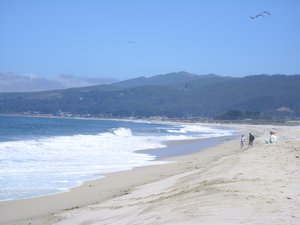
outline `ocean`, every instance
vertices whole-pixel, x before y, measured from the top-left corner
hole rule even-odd
[[[166,145],[167,141],[184,140],[195,140],[207,138],[230,136],[235,132],[229,129],[209,126],[202,126],[194,124],[184,125],[142,121],[104,120],[89,119],[51,118],[12,116],[0,116],[0,201],[21,199],[53,194],[67,191],[71,188],[78,186],[83,182],[104,177],[108,173],[129,170],[135,167],[168,163],[158,159],[158,154],[150,150],[171,151]],[[166,156],[173,156],[169,152]]]

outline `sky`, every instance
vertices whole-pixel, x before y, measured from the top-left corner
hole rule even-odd
[[[207,74],[212,73],[224,76],[240,76],[256,74],[300,74],[300,0],[155,0],[19,0],[0,0],[0,71],[20,75],[28,75],[50,79],[65,74],[83,77],[97,78],[126,79],[142,76],[149,76],[171,72],[184,71],[197,74]],[[254,16],[264,11],[268,11],[271,15],[262,16],[252,19],[248,16]]]

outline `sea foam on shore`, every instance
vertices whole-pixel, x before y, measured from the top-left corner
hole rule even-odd
[[[80,184],[85,181],[103,177],[104,174],[120,171],[129,170],[135,167],[165,163],[161,161],[155,161],[156,155],[149,152],[141,152],[140,150],[158,149],[167,151],[165,141],[188,140],[211,137],[217,137],[232,134],[232,130],[208,126],[147,123],[140,123],[119,121],[79,120],[44,118],[1,117],[3,124],[9,125],[0,130],[3,134],[0,143],[0,200],[21,199],[36,196],[46,195],[66,191]]]

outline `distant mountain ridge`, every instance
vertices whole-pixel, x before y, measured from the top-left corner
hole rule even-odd
[[[182,82],[187,82],[193,80],[199,79],[200,76],[198,75],[182,71],[183,72],[172,73],[157,75],[148,78],[144,77],[140,77],[114,83],[112,85],[123,88],[127,88],[141,86],[165,85],[169,85],[176,84]]]
[[[4,93],[0,94],[0,113],[16,113],[66,115],[93,116],[98,117],[151,117],[155,116],[164,117],[171,117],[188,118],[192,117],[203,118],[212,118],[224,115],[224,118],[230,118],[233,116],[247,116],[251,115],[276,116],[300,117],[300,75],[257,75],[242,77],[225,77],[214,75],[197,75],[184,72],[179,72],[162,75],[158,75],[148,78],[142,77],[114,83],[107,85],[100,85],[78,88],[38,92],[18,93]]]

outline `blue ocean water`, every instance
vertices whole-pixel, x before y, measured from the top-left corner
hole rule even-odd
[[[0,116],[0,200],[20,199],[52,194],[69,190],[85,181],[98,178],[108,173],[127,170],[140,166],[160,164],[165,162],[155,160],[155,156],[138,150],[165,148],[165,141],[172,140],[182,140],[224,136],[231,135],[233,131],[221,128],[188,124],[183,125],[134,121],[104,120],[58,118],[47,118],[12,116]]]

